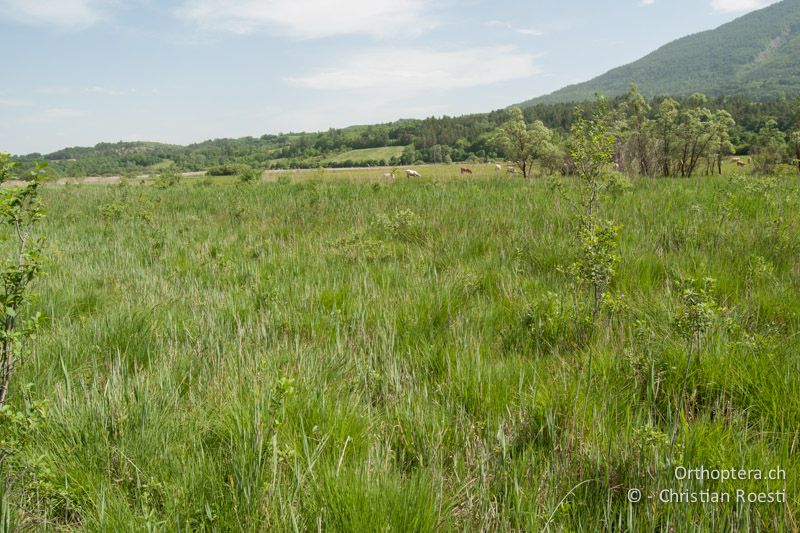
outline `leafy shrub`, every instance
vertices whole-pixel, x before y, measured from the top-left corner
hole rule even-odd
[[[0,185],[23,177],[26,184],[0,188],[0,221],[6,232],[0,238],[6,238],[10,234],[16,245],[0,266],[0,315],[2,346],[0,350],[0,408],[4,405],[9,389],[12,373],[22,353],[26,341],[32,337],[38,327],[39,313],[23,323],[20,313],[31,297],[29,285],[36,277],[42,265],[40,254],[43,239],[35,238],[32,232],[44,214],[39,195],[39,188],[44,175],[45,164],[38,164],[25,176],[17,176],[15,170],[18,165],[12,162],[7,154],[0,153]]]
[[[180,172],[174,167],[168,167],[160,171],[155,180],[156,188],[164,189],[178,185],[182,178]]]
[[[784,160],[786,153],[786,143],[783,132],[778,129],[775,119],[769,118],[759,132],[755,145],[752,150],[753,154],[752,160],[753,164],[753,170],[758,173],[765,174],[769,174]]]
[[[407,242],[422,243],[426,238],[425,229],[421,218],[416,213],[409,209],[396,210],[393,215],[381,214],[378,218],[378,222],[384,232],[393,238]]]
[[[391,258],[394,254],[393,250],[388,244],[383,241],[370,238],[359,234],[341,238],[330,244],[334,254],[344,258],[349,261],[353,262],[361,260],[368,261],[379,261]]]
[[[103,220],[108,224],[119,221],[123,216],[125,211],[124,207],[121,203],[117,202],[112,202],[101,206],[100,211],[100,215]]]
[[[206,173],[210,176],[231,176],[240,175],[253,169],[249,165],[240,163],[225,163],[227,164],[218,165],[208,168]]]
[[[678,415],[675,419],[672,440],[670,446],[674,446],[678,434],[680,418],[683,414],[683,408],[691,366],[693,353],[700,351],[704,334],[710,329],[720,312],[725,310],[717,304],[714,294],[716,281],[712,278],[704,278],[700,280],[688,278],[681,281],[680,309],[679,314],[675,321],[675,327],[686,340],[688,344],[686,366],[683,382],[679,399]]]
[[[688,278],[681,281],[680,309],[679,314],[675,321],[675,326],[678,331],[685,339],[699,343],[702,337],[711,327],[715,319],[723,309],[718,304],[713,293],[717,282],[712,278],[704,278],[700,280]]]
[[[587,284],[592,288],[593,294],[595,314],[596,314],[614,276],[616,267],[620,260],[618,252],[618,235],[620,227],[609,221],[601,220],[593,220],[588,223],[582,225],[579,234],[581,255],[577,261],[570,267],[570,271],[579,282]]]
[[[560,296],[552,292],[548,292],[527,308],[523,316],[523,321],[534,342],[535,347],[542,351],[558,351],[568,348],[576,348],[586,339],[592,322],[591,316],[579,308],[564,302]]]
[[[75,523],[80,520],[75,511],[74,496],[64,486],[60,479],[60,474],[49,465],[45,458],[28,453],[28,448],[34,443],[48,423],[48,411],[46,402],[31,400],[27,390],[23,409],[16,410],[8,405],[0,405],[0,515],[3,521],[0,529],[5,530],[3,526],[11,526],[8,530],[24,529],[23,524],[27,523],[24,510],[30,502],[48,507],[52,516],[66,523]],[[18,511],[18,516],[14,516],[14,511]]]
[[[255,170],[249,167],[238,173],[238,178],[239,182],[247,184],[249,183],[253,183],[257,181],[259,177],[259,173]]]

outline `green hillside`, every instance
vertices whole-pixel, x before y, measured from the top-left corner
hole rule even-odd
[[[328,159],[327,162],[336,163],[344,163],[350,161],[355,162],[379,160],[389,160],[394,157],[398,158],[402,156],[405,146],[386,146],[382,147],[351,150],[339,154]]]
[[[631,83],[636,83],[643,94],[650,97],[661,95],[686,95],[697,92],[713,95],[739,95],[762,100],[794,96],[800,93],[800,0],[784,0],[767,8],[751,13],[713,30],[691,35],[668,44],[635,62],[615,69],[587,82],[569,86],[548,95],[529,100],[521,105],[591,100],[599,92],[609,97],[626,93]]]

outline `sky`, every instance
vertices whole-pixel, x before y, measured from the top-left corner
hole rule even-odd
[[[67,146],[90,146],[100,142],[144,140],[183,144],[214,138],[251,136],[292,131],[311,131],[412,118],[485,112],[507,106],[595,76],[636,59],[679,37],[715,27],[776,0],[164,0],[0,0],[0,151],[18,154],[48,153]]]

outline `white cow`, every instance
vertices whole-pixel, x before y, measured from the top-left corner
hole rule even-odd
[[[416,171],[411,169],[407,169],[406,171],[405,169],[406,176],[410,178],[411,177],[421,177],[420,173],[419,173]]]
[[[516,170],[514,166],[508,166],[507,171],[512,174],[516,172]]]
[[[389,173],[385,173],[383,174],[383,178],[389,180],[394,180],[395,178],[395,177],[394,173],[390,172]]]
[[[497,172],[501,171],[502,167],[499,163],[495,165],[495,168]]]

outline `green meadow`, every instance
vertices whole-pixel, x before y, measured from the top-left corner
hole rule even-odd
[[[569,267],[579,259],[578,218],[568,197],[578,183],[566,178],[561,194],[544,178],[523,180],[482,165],[470,179],[455,178],[459,167],[423,166],[421,179],[382,180],[382,169],[276,175],[274,181],[249,184],[194,178],[164,188],[134,180],[120,185],[46,185],[42,193],[48,216],[41,222],[46,263],[27,313],[42,312],[43,324],[15,372],[9,405],[26,418],[4,463],[0,531],[36,530],[59,531],[797,531],[800,515],[800,184],[795,173],[764,178],[736,174],[688,179],[638,179],[615,188],[600,202],[601,215],[619,225],[619,260],[609,291],[595,314],[589,289],[574,278]],[[685,280],[706,280],[715,311],[697,347],[680,333]],[[750,469],[779,479],[686,480],[675,469]],[[664,492],[730,494],[731,502],[661,502]],[[737,489],[749,494],[785,495],[782,502],[737,502]],[[642,502],[629,502],[630,489],[641,490]]]
[[[329,162],[337,162],[375,160],[389,160],[394,157],[401,157],[405,148],[404,146],[385,146],[387,147],[359,149],[343,152],[327,160]]]

